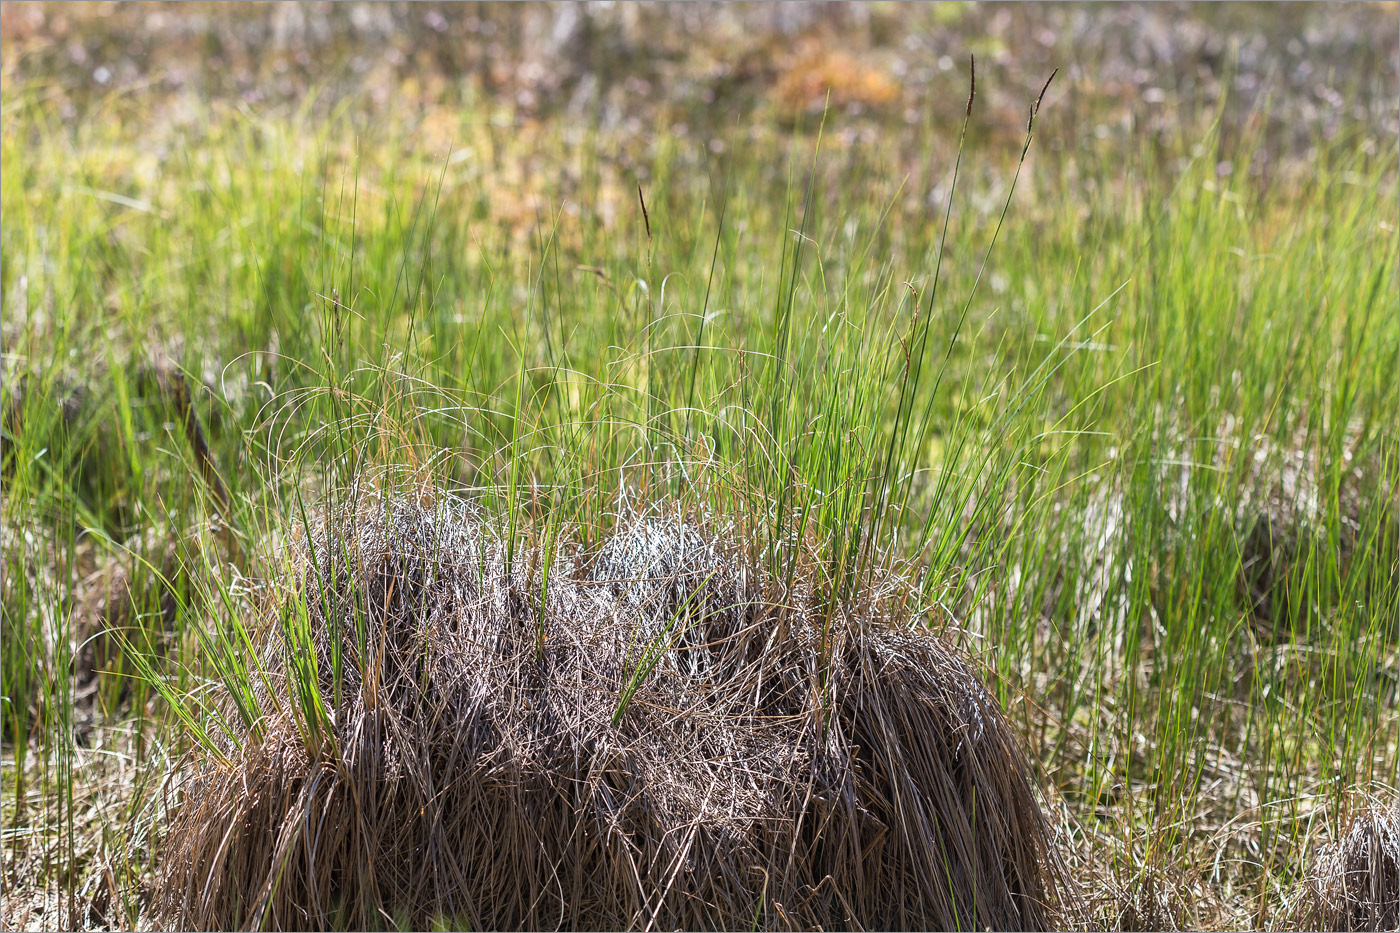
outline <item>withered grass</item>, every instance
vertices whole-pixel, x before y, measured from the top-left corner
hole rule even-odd
[[[199,754],[188,763],[157,886],[157,906],[171,924],[188,928],[366,928],[401,922],[421,929],[446,918],[474,929],[1049,928],[1068,891],[1022,750],[974,670],[928,632],[899,578],[878,579],[851,605],[824,604],[810,578],[785,587],[754,568],[740,547],[675,515],[632,518],[592,553],[560,553],[546,577],[528,554],[510,567],[500,539],[459,500],[375,497],[315,524],[297,550],[295,596],[269,609],[286,619],[304,612],[316,657],[316,689],[325,705],[325,732],[300,713],[287,639],[268,643],[259,734],[245,730],[220,754]]]

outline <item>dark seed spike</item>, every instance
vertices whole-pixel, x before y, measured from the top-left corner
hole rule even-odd
[[[1046,93],[1055,76],[1058,74],[1058,68],[1055,68],[1047,79],[1035,101],[1034,107],[1037,112]]]
[[[975,93],[975,54],[970,54],[970,82],[969,95],[966,107],[966,116],[970,117]]]
[[[638,183],[638,195],[648,239],[652,239],[652,234],[649,222],[649,217],[641,186]]]

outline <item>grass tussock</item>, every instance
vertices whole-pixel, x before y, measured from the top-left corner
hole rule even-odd
[[[365,928],[405,922],[419,929],[446,918],[478,928],[1046,928],[1068,900],[1064,878],[1024,757],[995,702],[971,668],[928,632],[909,587],[894,575],[875,580],[848,605],[827,603],[815,578],[771,579],[734,544],[678,517],[631,517],[590,553],[503,540],[459,500],[375,496],[327,516],[293,550],[290,595],[268,600],[276,616],[263,670],[248,679],[258,712],[191,761],[167,842],[156,902],[168,921],[182,927]]]
[[[1400,800],[1388,807],[1374,803],[1353,815],[1339,839],[1322,850],[1307,880],[1296,912],[1297,928],[1339,931],[1376,931],[1400,929]]]

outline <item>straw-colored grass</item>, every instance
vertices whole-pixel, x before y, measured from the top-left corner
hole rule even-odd
[[[1339,838],[1320,853],[1305,883],[1302,896],[1292,917],[1294,928],[1340,931],[1383,931],[1400,929],[1400,801],[1388,806],[1373,802],[1352,815]]]
[[[547,928],[1047,928],[1067,893],[1023,753],[976,674],[930,633],[910,589],[894,577],[875,581],[850,605],[827,603],[811,578],[784,585],[756,569],[739,548],[677,517],[632,518],[592,553],[559,553],[544,573],[540,552],[514,554],[461,501],[372,496],[316,525],[300,546],[291,597],[275,599],[259,723],[190,763],[167,846],[157,901],[171,924],[185,928],[367,928],[395,922],[423,928],[446,917],[475,929]],[[308,639],[314,646],[315,672],[287,660]]]

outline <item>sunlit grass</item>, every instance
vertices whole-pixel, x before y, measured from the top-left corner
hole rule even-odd
[[[279,545],[357,483],[414,481],[464,490],[498,518],[513,557],[517,535],[597,541],[625,501],[670,499],[753,530],[753,555],[781,576],[797,539],[815,541],[832,600],[848,599],[874,567],[902,565],[947,612],[949,633],[983,661],[1091,869],[1130,885],[1148,869],[1187,873],[1210,891],[1181,920],[1212,925],[1267,924],[1307,862],[1312,809],[1395,775],[1400,584],[1397,517],[1395,148],[1368,158],[1344,135],[1325,146],[1306,188],[1258,187],[1244,171],[1222,175],[1210,122],[1173,152],[1147,146],[1083,183],[1086,166],[1032,156],[1013,191],[1014,152],[962,149],[953,199],[910,198],[892,152],[835,143],[832,124],[738,139],[718,157],[658,130],[642,190],[594,135],[520,152],[470,135],[447,152],[428,151],[402,129],[211,114],[198,130],[153,143],[129,117],[62,127],[24,90],[6,89],[0,254],[4,347],[4,828],[58,827],[42,838],[6,835],[6,872],[42,844],[46,885],[62,891],[76,851],[74,662],[99,632],[101,569],[123,567],[121,648],[101,656],[97,708],[138,730],[130,826],[160,762],[193,740],[216,746],[217,721],[199,702],[213,680],[253,697],[252,634],[241,628],[253,581],[281,570]],[[157,370],[163,354],[183,369],[230,503],[213,494]],[[113,820],[102,851],[133,884],[154,855],[148,840]],[[303,708],[309,748],[318,744],[327,700],[311,692],[285,698]],[[1230,162],[1251,165],[1248,138]]]

